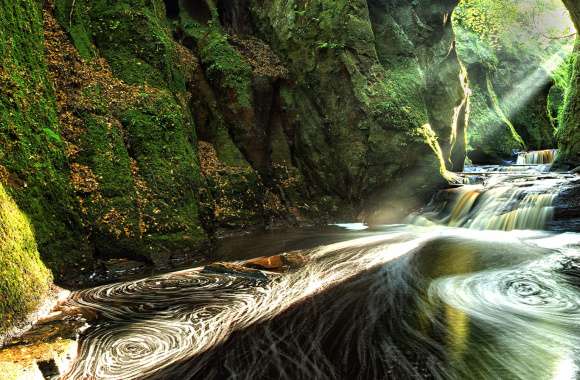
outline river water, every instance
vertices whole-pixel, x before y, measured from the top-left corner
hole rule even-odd
[[[201,267],[75,292],[68,304],[99,315],[81,335],[79,355],[66,379],[417,379],[577,379],[580,375],[580,233],[543,230],[554,214],[552,203],[559,189],[574,179],[572,175],[548,174],[542,166],[503,167],[471,168],[465,175],[467,186],[441,192],[425,210],[409,217],[408,224],[381,226],[367,229],[361,225],[345,225],[343,232],[328,234],[317,243],[317,231],[305,231],[253,238],[253,244],[245,243],[243,256],[260,256],[264,245],[283,240],[282,250],[296,249],[306,263],[284,272],[216,272]]]

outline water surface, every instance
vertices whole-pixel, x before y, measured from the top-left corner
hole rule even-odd
[[[558,233],[541,230],[551,217],[553,196],[568,178],[523,167],[515,175],[505,176],[506,171],[494,171],[478,185],[470,185],[439,196],[425,211],[409,219],[420,224],[383,226],[367,229],[360,225],[346,225],[323,231],[309,230],[247,237],[221,251],[232,260],[297,250],[307,263],[285,272],[215,272],[200,267],[76,292],[69,303],[99,316],[81,336],[79,357],[66,378],[73,379],[395,379],[576,379],[580,374],[580,233]]]

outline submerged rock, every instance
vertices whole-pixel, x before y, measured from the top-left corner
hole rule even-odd
[[[55,379],[66,373],[72,363],[76,359],[78,348],[78,335],[86,326],[85,320],[76,315],[74,317],[66,316],[60,311],[56,311],[39,320],[32,328],[20,336],[9,340],[0,351],[0,369],[1,377],[10,380]],[[58,306],[53,310],[61,310],[62,306]]]
[[[247,267],[267,270],[280,271],[285,271],[302,267],[308,262],[308,258],[300,253],[289,253],[266,257],[262,257],[245,261],[243,265]]]
[[[268,276],[259,270],[250,268],[240,264],[230,263],[215,263],[210,265],[205,266],[202,272],[203,273],[221,274],[237,276],[244,277],[254,280],[261,281],[268,281]]]
[[[208,265],[203,268],[203,273],[213,273],[247,277],[256,280],[263,281],[267,281],[272,272],[286,272],[290,270],[301,268],[308,262],[308,258],[302,254],[297,253],[287,253],[271,256],[255,258],[235,263],[231,263],[219,262]]]

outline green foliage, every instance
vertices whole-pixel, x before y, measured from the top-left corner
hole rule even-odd
[[[48,128],[43,128],[42,130],[47,136],[48,137],[53,140],[60,143],[62,140],[59,134],[55,133],[52,129]]]
[[[320,41],[319,43],[318,41],[317,48],[320,49],[339,49],[344,48],[344,44],[343,43],[325,42]]]
[[[463,0],[460,5],[455,11],[453,16],[456,23],[465,29],[474,33],[480,36],[485,40],[493,44],[497,44],[500,37],[508,31],[518,18],[518,2],[515,0]]]
[[[463,0],[454,12],[453,21],[457,25],[476,34],[485,41],[497,47],[510,45],[506,41],[518,44],[524,42],[533,41],[537,44],[539,40],[547,34],[559,35],[569,32],[570,24],[551,28],[547,32],[541,24],[545,21],[542,17],[554,17],[550,12],[563,8],[562,4],[556,0]]]
[[[549,118],[553,128],[557,131],[561,124],[565,103],[565,96],[569,89],[573,60],[573,55],[571,55],[553,72],[552,76],[554,83],[548,94],[547,103],[547,110]]]
[[[569,72],[570,78],[569,85],[566,89],[566,91],[562,109],[559,115],[559,123],[556,135],[560,151],[555,166],[569,169],[580,165],[580,112],[578,112],[580,100],[580,44],[577,39],[575,48],[570,60]]]
[[[570,48],[570,39],[550,38],[554,35],[564,35],[568,30],[570,21],[562,4],[554,0],[463,0],[454,13],[453,19],[459,58],[466,65],[471,89],[473,93],[468,133],[471,150],[477,149],[485,157],[508,158],[512,149],[519,149],[525,144],[530,149],[543,149],[555,146],[554,129],[561,111],[562,98],[566,85],[566,64],[554,70],[559,56],[565,56]],[[507,133],[495,133],[490,129],[492,125],[502,126],[499,130]],[[554,88],[548,92],[551,80],[555,83]],[[549,21],[556,26],[550,27],[543,25]],[[532,83],[530,77],[539,78]],[[491,79],[491,87],[486,82]],[[543,87],[541,80],[546,80]]]

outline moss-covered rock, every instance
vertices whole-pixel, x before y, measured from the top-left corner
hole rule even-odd
[[[570,169],[580,166],[580,58],[580,40],[576,36],[574,50],[570,59],[570,71],[568,75],[569,80],[560,116],[557,134],[559,153],[556,162],[553,167],[555,169]],[[576,30],[580,29],[580,3],[575,0],[562,0],[569,11]]]
[[[554,84],[550,89],[546,100],[547,104],[548,116],[554,130],[556,130],[560,125],[565,103],[564,102],[566,93],[570,79],[572,65],[571,61],[574,55],[573,54],[566,59],[564,63],[557,68],[554,73]]]
[[[472,94],[470,98],[470,122],[468,130],[468,157],[475,163],[495,164],[511,158],[516,150],[525,150],[525,143],[506,114],[504,113],[494,89],[493,83],[488,74],[483,74],[484,78],[477,78],[477,74],[471,77],[470,87]],[[477,72],[473,68],[472,73]]]
[[[72,42],[89,41],[92,53],[105,57],[106,61],[79,56],[84,46],[73,47],[57,25],[53,25],[56,43],[51,45],[49,53],[59,58],[64,69],[52,70],[54,83],[60,96],[59,109],[60,119],[66,130],[65,141],[74,147],[70,157],[74,164],[71,178],[82,206],[83,218],[98,256],[104,257],[125,257],[140,258],[160,263],[172,255],[197,252],[208,240],[198,217],[198,193],[202,182],[195,148],[197,136],[189,106],[190,95],[186,86],[194,77],[188,66],[197,64],[194,56],[173,40],[165,18],[163,2],[118,2],[113,6],[105,2],[74,2],[61,1],[56,3],[55,11],[72,36],[82,31],[86,38],[73,37]],[[76,80],[69,79],[76,73]]]
[[[569,86],[565,96],[564,104],[561,115],[557,135],[559,151],[554,169],[571,169],[580,166],[580,58],[580,43],[577,38],[571,62],[571,69]],[[569,1],[565,1],[571,12],[574,21],[577,27],[580,25],[580,5]]]
[[[320,2],[313,4],[245,1],[226,7],[221,2],[201,1],[193,3],[179,0],[168,10],[161,1],[90,2],[59,0],[56,4],[56,13],[84,58],[101,55],[107,59],[114,75],[130,85],[145,85],[168,91],[177,99],[185,129],[195,119],[196,127],[192,132],[214,148],[222,165],[245,173],[228,194],[247,193],[260,204],[270,194],[280,199],[286,209],[317,209],[318,200],[330,197],[337,203],[359,207],[371,198],[382,199],[404,191],[387,190],[396,177],[407,171],[442,173],[431,183],[416,184],[414,191],[420,193],[442,182],[446,168],[453,168],[452,158],[462,166],[464,143],[465,102],[464,83],[460,80],[461,68],[453,51],[453,32],[447,16],[455,4],[441,4],[427,12],[422,5],[391,5],[381,2]],[[155,131],[155,125],[145,122],[143,111],[118,109],[113,115],[122,129],[129,156],[137,162],[139,173],[150,170],[153,160],[142,165],[133,153],[132,136],[142,131]],[[267,223],[269,211],[255,213],[249,201],[238,205],[236,222],[223,220],[224,225],[244,225],[240,215]],[[190,50],[189,66],[173,64],[184,45]],[[205,195],[215,193],[223,181],[210,176],[203,182],[208,186]],[[287,172],[299,182],[290,190],[278,185]],[[135,212],[129,212],[118,218],[129,224],[127,230],[135,230]],[[423,132],[429,123],[436,139],[428,141]],[[85,162],[78,161],[95,172],[88,156]],[[142,128],[128,128],[135,125],[128,116]],[[407,17],[417,13],[417,20]],[[91,116],[84,123],[91,125]],[[173,147],[180,145],[178,137]]]
[[[47,295],[52,277],[49,271],[42,262],[39,255],[33,230],[29,220],[6,191],[4,187],[0,182],[0,336],[17,323],[23,321],[27,314],[32,312],[39,306],[43,299]]]
[[[453,45],[453,33],[448,16],[455,2],[326,1],[241,1],[231,5],[221,1],[174,1],[168,9],[162,0],[53,0],[45,3],[44,22],[39,4],[23,0],[2,8],[2,80],[0,155],[10,193],[35,225],[42,257],[55,269],[85,266],[81,255],[103,257],[122,256],[162,263],[171,254],[198,251],[221,228],[235,229],[342,214],[352,217],[363,208],[369,209],[386,200],[411,205],[445,181],[446,170],[462,164],[464,147],[465,85]]]

